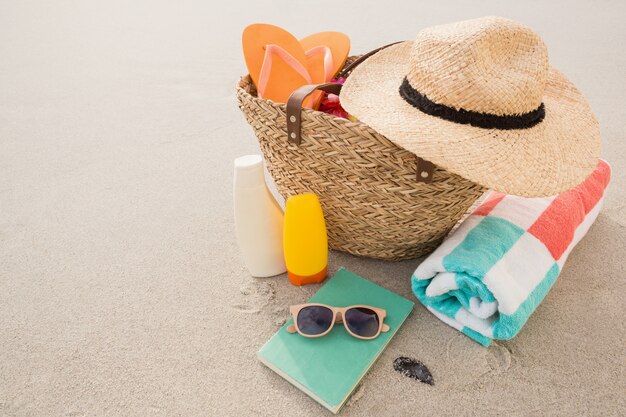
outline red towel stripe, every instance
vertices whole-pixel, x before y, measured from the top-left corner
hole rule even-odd
[[[497,192],[493,192],[472,214],[477,215],[487,216],[500,201],[504,198],[506,194],[501,193]]]
[[[601,198],[610,178],[610,168],[602,159],[592,174],[582,183],[576,187],[559,194],[530,228],[528,232],[536,237],[545,244],[555,260],[560,258],[572,241],[576,228],[581,224],[587,213],[592,210]]]

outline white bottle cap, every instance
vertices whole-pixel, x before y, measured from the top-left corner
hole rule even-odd
[[[237,186],[242,187],[256,187],[265,185],[265,180],[263,168],[263,160],[261,155],[247,155],[234,159],[235,179]]]

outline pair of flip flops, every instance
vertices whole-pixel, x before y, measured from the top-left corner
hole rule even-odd
[[[269,24],[252,24],[244,29],[242,37],[244,56],[249,73],[257,89],[258,97],[282,103],[286,103],[291,93],[303,85],[324,83],[330,81],[344,65],[349,53],[350,41],[345,34],[338,32],[324,32],[316,33],[299,40],[286,30]],[[317,92],[304,102],[304,106],[310,108],[317,108],[322,97],[322,92]]]

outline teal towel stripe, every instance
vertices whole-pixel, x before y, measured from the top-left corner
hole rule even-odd
[[[485,275],[504,255],[524,233],[523,229],[504,219],[495,217],[486,217],[472,229],[461,243],[449,254],[443,258],[443,266],[446,271],[458,273],[462,272],[472,277],[482,279]]]
[[[464,273],[457,273],[455,276],[455,280],[459,289],[450,292],[457,297],[465,308],[469,310],[469,300],[472,296],[480,298],[484,302],[491,302],[495,301],[495,298],[491,292],[481,280]]]
[[[498,339],[510,339],[515,336],[526,322],[530,316],[542,301],[545,297],[555,282],[559,275],[560,269],[557,263],[555,263],[540,283],[535,288],[528,297],[512,315],[500,314],[498,320],[496,320],[492,326],[494,337]]]
[[[425,305],[431,307],[449,317],[454,318],[457,312],[462,306],[458,299],[454,297],[449,293],[434,297],[429,297],[424,293],[430,281],[428,280],[418,280],[413,274],[412,281],[412,290],[420,302]]]

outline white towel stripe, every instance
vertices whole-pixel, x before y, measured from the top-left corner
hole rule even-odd
[[[556,197],[538,198],[526,198],[510,195],[506,195],[491,211],[489,214],[490,217],[498,217],[507,220],[526,231],[539,217]]]

